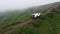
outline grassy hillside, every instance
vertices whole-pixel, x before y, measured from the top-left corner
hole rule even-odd
[[[58,34],[59,34],[59,27],[60,23],[59,25],[60,20],[59,22],[60,18],[59,19],[60,15],[59,17],[60,13],[58,14],[54,12],[54,18],[51,18],[46,15],[45,15],[43,19],[39,18],[33,21],[32,23],[28,24],[27,25],[23,27],[19,27],[15,29],[16,30],[10,33],[11,34],[22,34],[20,33],[25,34],[57,34],[58,31]],[[5,13],[2,17],[1,15],[0,26],[0,30],[1,32],[0,33],[2,34],[2,30],[8,28],[10,26],[15,25],[15,24],[24,22],[31,18],[31,14],[35,12],[38,12],[45,13],[43,12],[49,9],[54,6],[54,2],[53,4],[49,4],[42,6],[30,8],[26,10],[23,11],[25,12],[19,11],[21,12],[18,11]]]
[[[35,12],[43,12],[43,10],[47,9],[53,5],[51,4],[52,5],[49,4],[47,5],[41,6],[41,9],[40,7],[38,8],[30,8],[26,10],[22,11],[24,12],[20,11],[21,12],[17,11],[13,12],[12,11],[10,12],[6,12],[2,17],[1,15],[0,25],[1,30],[2,29],[10,26],[11,25],[15,24],[19,22],[19,23],[22,22],[23,22],[29,19],[30,17],[31,19],[31,14]],[[47,8],[46,9],[46,7],[47,7]]]
[[[55,13],[54,12],[54,16],[55,17],[51,18],[47,16],[43,19],[39,18],[35,20],[31,23],[21,28],[19,26],[17,29],[10,33],[11,34],[21,34],[19,33],[24,34],[60,34],[60,12],[59,14]]]
[[[42,17],[44,18],[41,18],[41,17],[34,20],[32,21],[34,22],[30,23],[23,27],[21,27],[15,28],[17,29],[13,31],[9,34],[60,34],[60,8],[57,7],[60,7],[59,5],[60,5],[60,4],[58,4],[57,5],[49,10],[54,13],[51,15],[52,14],[47,14]]]
[[[42,18],[38,18],[34,20],[33,21],[32,23],[25,25],[27,26],[21,27],[15,28],[17,29],[13,31],[9,34],[60,34],[60,10],[57,10],[57,7],[55,11],[54,9],[50,11],[54,12],[53,13],[53,16],[44,15],[44,17]]]

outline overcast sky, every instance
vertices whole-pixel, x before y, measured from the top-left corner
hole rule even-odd
[[[11,9],[17,9],[22,8],[20,9],[24,8],[27,8],[33,6],[39,6],[45,4],[51,3],[55,2],[60,1],[60,0],[0,0],[0,10],[4,10]]]

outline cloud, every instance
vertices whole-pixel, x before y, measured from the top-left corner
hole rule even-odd
[[[0,10],[2,10],[13,9],[26,8],[33,6],[37,6],[50,3],[58,1],[60,1],[60,0],[0,0]]]

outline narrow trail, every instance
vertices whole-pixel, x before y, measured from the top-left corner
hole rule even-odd
[[[28,21],[21,23],[15,25],[8,28],[7,29],[4,33],[4,34],[8,34],[13,31],[14,31],[15,28],[24,26],[25,25],[32,22],[33,20],[34,19],[29,19]]]

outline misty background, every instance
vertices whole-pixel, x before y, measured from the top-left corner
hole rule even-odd
[[[60,0],[0,0],[0,12],[4,12],[6,10],[11,10],[20,9],[24,9],[29,7],[38,6],[51,3],[60,1]]]

